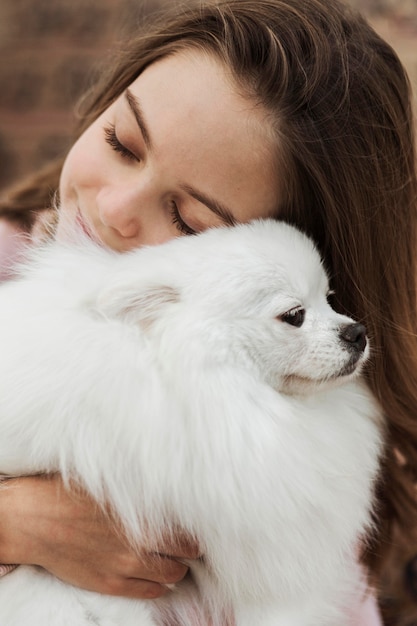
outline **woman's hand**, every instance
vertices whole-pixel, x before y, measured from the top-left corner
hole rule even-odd
[[[175,559],[194,559],[199,557],[198,546],[183,537],[178,537],[174,545],[167,545],[149,548],[145,546],[140,554],[134,554],[114,528],[108,518],[88,496],[68,492],[64,487],[59,476],[9,479],[0,492],[0,563],[11,563],[40,565],[62,580],[79,587],[106,594],[138,598],[155,598],[165,594],[168,589],[162,585],[178,582],[187,574],[187,567]],[[155,557],[155,552],[169,556]]]

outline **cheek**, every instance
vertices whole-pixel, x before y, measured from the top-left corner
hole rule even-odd
[[[60,182],[60,195],[63,202],[70,197],[75,191],[79,191],[84,187],[90,187],[99,184],[99,179],[103,168],[106,149],[104,145],[100,145],[98,131],[93,125],[78,139],[69,152],[63,166]]]

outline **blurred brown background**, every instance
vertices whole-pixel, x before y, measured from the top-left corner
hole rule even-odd
[[[9,183],[54,157],[67,151],[71,141],[75,106],[79,97],[93,80],[94,73],[111,53],[112,47],[122,41],[122,34],[134,28],[145,14],[163,8],[164,3],[171,0],[0,0],[0,189]]]
[[[78,97],[88,85],[93,72],[111,51],[112,45],[121,40],[121,33],[133,29],[144,14],[162,7],[164,3],[173,0],[0,0],[0,188],[56,155],[63,153],[68,149],[73,120],[73,110]],[[394,45],[408,69],[417,91],[417,0],[349,0],[367,15],[380,33]]]

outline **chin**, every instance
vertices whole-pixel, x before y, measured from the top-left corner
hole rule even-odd
[[[355,380],[359,378],[363,368],[364,360],[360,360],[353,363],[349,362],[338,371],[319,378],[309,377],[295,374],[286,376],[281,380],[278,389],[282,394],[294,395],[298,394],[305,395],[313,394],[319,391],[331,390]]]

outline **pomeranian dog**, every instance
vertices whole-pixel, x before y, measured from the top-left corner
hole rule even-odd
[[[226,626],[342,626],[347,623],[346,610],[358,589],[357,552],[371,525],[373,491],[382,444],[381,411],[358,375],[370,351],[364,326],[334,311],[328,303],[329,283],[318,253],[310,239],[289,225],[268,220],[211,231],[120,255],[86,240],[69,246],[53,242],[34,252],[18,278],[0,288],[0,472],[12,476],[59,471],[68,483],[80,485],[102,506],[112,508],[133,547],[160,537],[178,528],[196,538],[205,557],[190,563],[190,574],[165,597],[151,602],[109,597],[68,586],[40,568],[21,566],[0,581],[0,624],[7,626]]]

